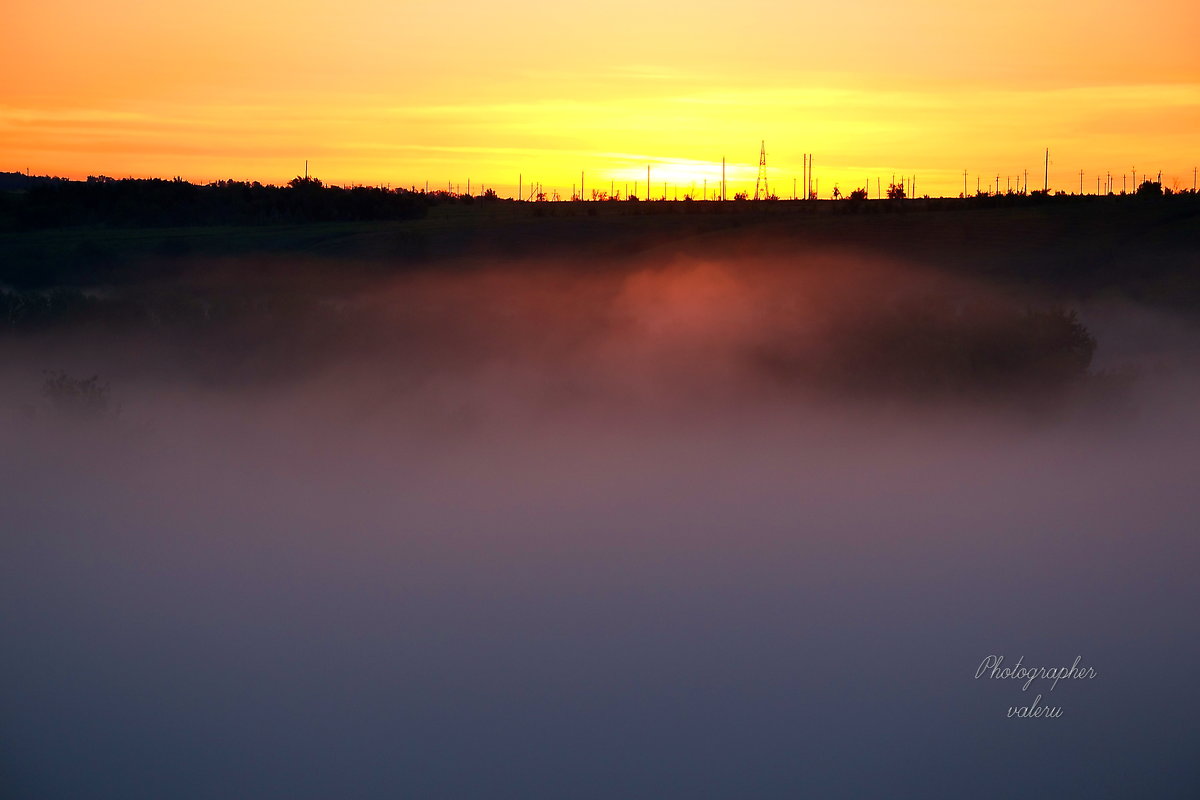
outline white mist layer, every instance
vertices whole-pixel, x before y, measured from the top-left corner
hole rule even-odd
[[[726,266],[705,264],[576,280],[516,271],[405,279],[350,302],[359,316],[332,356],[278,382],[212,383],[171,368],[154,349],[48,339],[11,344],[3,381],[13,409],[0,441],[0,635],[6,643],[0,768],[16,797],[642,797],[1085,796],[1111,791],[1176,797],[1194,776],[1187,733],[1200,708],[1189,667],[1199,653],[1195,480],[1200,443],[1186,337],[1167,343],[1145,317],[1106,309],[1105,326],[1137,325],[1173,368],[1144,375],[1114,408],[1057,408],[1048,418],[965,404],[832,396],[776,385],[742,355],[809,303],[788,277],[750,281]],[[1033,701],[1016,683],[973,679],[988,654],[1059,667],[1080,656],[1100,677],[1057,687],[1043,702],[1066,709],[1057,720],[1010,720],[1008,707]],[[40,368],[109,375],[120,415],[66,420],[37,398]],[[902,278],[872,265],[846,276],[821,269],[814,278],[827,293]]]

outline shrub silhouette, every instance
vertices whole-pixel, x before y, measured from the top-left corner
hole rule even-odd
[[[46,371],[41,394],[48,400],[55,411],[63,415],[79,419],[97,419],[110,416],[116,416],[118,410],[111,402],[108,382],[101,382],[97,374],[87,378],[74,378],[61,371]]]
[[[1146,180],[1136,189],[1136,195],[1140,197],[1159,197],[1163,195],[1163,190],[1160,183]]]

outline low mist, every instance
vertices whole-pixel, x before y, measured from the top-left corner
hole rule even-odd
[[[0,341],[0,631],[3,640],[0,784],[14,798],[405,797],[1190,797],[1200,781],[1194,761],[1197,564],[1197,332],[1193,321],[1123,299],[1053,297],[876,256],[833,250],[792,257],[638,257],[625,260],[466,260],[390,273],[376,265],[276,259],[198,259],[151,282],[6,293],[9,325]],[[1094,666],[1097,679],[1022,691],[1020,682],[974,678],[990,654],[1034,666]],[[1059,719],[1009,718],[1040,691]]]

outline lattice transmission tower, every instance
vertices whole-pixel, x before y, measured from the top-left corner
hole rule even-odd
[[[764,199],[769,196],[769,192],[767,180],[767,168],[766,163],[765,140],[761,144],[758,173],[754,198],[755,200]]]

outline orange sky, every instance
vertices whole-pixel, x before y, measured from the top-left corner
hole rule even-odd
[[[1196,0],[1014,0],[993,8],[963,0],[842,0],[838,2],[597,0],[579,4],[555,0],[345,0],[341,2],[220,0],[179,4],[140,0],[5,0],[6,44],[0,55],[0,170],[64,175],[175,176],[204,181],[225,177],[285,182],[311,161],[313,174],[330,182],[494,186],[504,195],[515,192],[518,173],[568,194],[584,169],[590,188],[645,181],[646,163],[652,163],[656,195],[663,180],[685,188],[719,181],[721,156],[729,158],[730,192],[754,183],[760,139],[766,139],[774,191],[789,197],[805,152],[815,153],[822,194],[893,174],[916,175],[918,194],[959,194],[966,168],[970,189],[1029,170],[1031,189],[1041,186],[1043,148],[1050,147],[1052,188],[1095,187],[1096,172],[1163,171],[1164,183],[1190,187],[1200,152],[1200,8]]]

